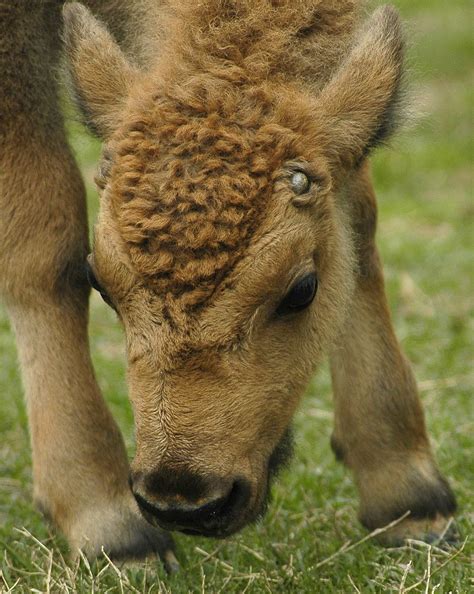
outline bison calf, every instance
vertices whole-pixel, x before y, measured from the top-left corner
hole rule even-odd
[[[94,556],[103,548],[116,557],[143,556],[155,550],[172,565],[172,540],[163,529],[224,538],[260,516],[265,508],[271,478],[289,452],[289,425],[301,395],[324,352],[330,355],[335,401],[334,451],[352,471],[359,490],[361,522],[371,530],[410,512],[387,536],[392,539],[443,533],[456,501],[434,462],[413,375],[394,335],[387,306],[381,265],[375,244],[376,206],[368,160],[371,152],[391,135],[400,117],[403,42],[398,15],[391,7],[380,8],[362,25],[356,0],[189,0],[112,0],[65,4],[63,21],[60,0],[14,1],[0,5],[0,242],[1,291],[15,329],[30,418],[36,500],[76,548]],[[126,334],[129,389],[136,423],[136,455],[129,469],[122,438],[99,392],[90,360],[86,327],[90,284],[118,314]],[[83,184],[66,140],[59,105],[56,73],[64,47],[72,91],[87,127],[104,141],[97,181],[101,202],[93,249],[89,254]]]

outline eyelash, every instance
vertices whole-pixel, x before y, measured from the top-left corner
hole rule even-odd
[[[277,315],[281,316],[302,311],[311,305],[316,295],[318,286],[318,281],[315,273],[310,273],[297,281],[290,289],[280,303],[276,311]],[[300,295],[297,294],[299,290]]]

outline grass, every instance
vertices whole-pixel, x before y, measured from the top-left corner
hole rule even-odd
[[[467,0],[450,3],[439,0],[396,0],[414,38],[410,59],[415,91],[422,97],[427,117],[397,141],[393,149],[378,154],[373,165],[380,206],[379,244],[384,258],[388,292],[398,335],[414,366],[419,382],[433,445],[443,472],[449,477],[459,500],[458,524],[461,535],[460,543],[444,549],[414,541],[400,549],[381,549],[356,521],[356,493],[348,473],[334,461],[328,445],[332,422],[331,391],[327,369],[323,368],[313,381],[296,418],[297,450],[293,464],[275,487],[272,507],[263,522],[224,542],[177,536],[182,572],[168,578],[155,560],[131,567],[117,567],[105,558],[90,566],[84,559],[74,565],[68,562],[65,541],[50,531],[31,503],[31,471],[27,422],[13,340],[5,313],[0,309],[0,592],[287,592],[411,592],[466,593],[474,590],[472,533],[474,476],[473,437],[472,307],[473,271],[471,256],[473,229],[471,90],[469,69],[472,56],[470,4]],[[127,400],[122,351],[122,335],[113,315],[95,295],[92,299],[91,330],[93,354],[100,384],[125,436],[128,448],[133,449],[132,415]],[[73,142],[86,179],[90,181],[98,152],[97,144],[76,130]],[[96,198],[90,186],[91,218],[97,209]]]

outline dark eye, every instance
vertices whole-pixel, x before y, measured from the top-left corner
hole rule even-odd
[[[290,180],[290,184],[295,194],[299,195],[307,193],[311,187],[311,181],[309,177],[305,173],[301,171],[295,171],[291,176]]]
[[[113,304],[105,290],[101,286],[98,281],[91,266],[87,260],[86,265],[86,273],[87,279],[91,287],[96,290],[100,294],[102,298],[110,307],[115,308]]]
[[[284,315],[295,312],[301,311],[310,305],[314,299],[317,289],[317,279],[315,273],[310,273],[296,282],[281,302],[277,309],[277,315]]]

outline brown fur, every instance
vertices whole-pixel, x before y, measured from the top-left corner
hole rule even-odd
[[[83,7],[74,3],[66,8],[65,44],[74,96],[90,129],[105,140],[97,181],[102,197],[90,264],[101,287],[120,316],[126,331],[130,395],[135,414],[137,446],[132,475],[134,492],[146,516],[164,527],[197,527],[201,533],[226,536],[262,513],[273,468],[285,449],[287,429],[304,387],[324,352],[331,351],[336,415],[333,445],[353,471],[361,495],[361,520],[374,528],[411,509],[414,513],[406,532],[425,531],[430,516],[437,528],[454,511],[454,500],[432,458],[414,380],[393,333],[385,298],[381,268],[374,242],[376,210],[366,156],[390,135],[398,117],[403,46],[398,17],[393,9],[378,10],[364,27],[359,29],[360,3],[315,0],[164,2],[89,2],[120,39],[124,52],[109,31]],[[37,496],[76,547],[88,545],[92,554],[104,543],[118,554],[170,549],[170,541],[140,520],[126,483],[127,465],[121,440],[98,392],[90,365],[85,334],[87,294],[80,271],[87,247],[82,187],[68,152],[58,111],[54,81],[59,45],[49,2],[26,14],[16,2],[3,12],[15,25],[1,32],[12,48],[28,46],[0,65],[6,70],[0,103],[9,123],[2,128],[2,210],[11,210],[14,223],[4,230],[7,259],[2,287],[16,330],[29,404]],[[309,272],[317,274],[319,286],[314,303],[307,310],[281,318],[274,312],[294,282]],[[313,182],[308,194],[296,196],[289,182],[293,170],[304,170]],[[142,40],[127,34],[124,20],[134,25],[146,14]],[[45,212],[45,224],[29,235],[37,210]],[[19,29],[23,21],[37,33],[29,39]],[[54,487],[56,475],[67,469],[63,488]],[[43,436],[49,418],[57,419],[49,439]],[[18,169],[19,147],[26,166]],[[45,50],[51,61],[37,60]]]

